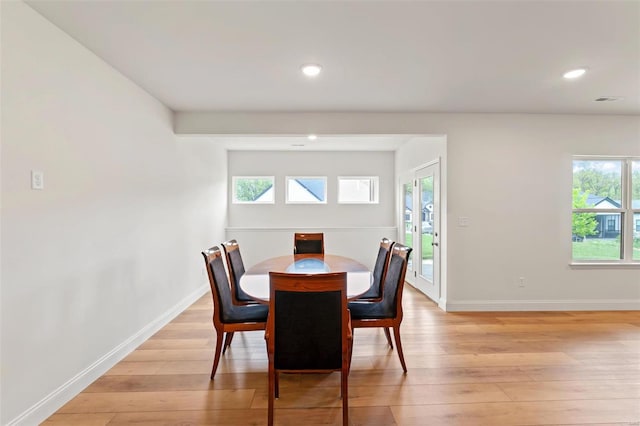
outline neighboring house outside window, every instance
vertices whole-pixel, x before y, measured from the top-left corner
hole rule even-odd
[[[286,203],[291,204],[327,204],[327,178],[323,176],[324,177],[286,177]]]
[[[581,157],[574,157],[573,168],[572,259],[578,263],[635,263],[640,261],[640,234],[639,230],[640,216],[640,159],[627,157]]]

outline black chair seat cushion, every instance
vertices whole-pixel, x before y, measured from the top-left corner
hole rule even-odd
[[[254,305],[245,305],[235,306],[237,305],[226,306],[222,314],[222,319],[224,323],[233,323],[256,322],[266,322],[269,308],[267,304],[256,304]]]
[[[356,301],[348,303],[348,308],[350,311],[352,320],[370,319],[374,319],[395,318],[395,311],[390,304],[379,302],[373,302]]]

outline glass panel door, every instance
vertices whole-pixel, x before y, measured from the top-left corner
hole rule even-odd
[[[412,180],[410,180],[402,184],[403,204],[403,228],[402,243],[413,248],[413,184]],[[406,276],[413,276],[413,258],[409,256]]]
[[[439,163],[435,163],[417,170],[414,177],[415,181],[413,200],[413,243],[414,278],[414,286],[433,300],[438,303],[440,298],[439,258],[440,252],[439,242],[440,212]]]
[[[419,231],[421,254],[421,265],[419,269],[421,277],[428,281],[433,282],[433,230],[434,208],[434,175],[429,175],[420,178],[418,182],[420,203]]]

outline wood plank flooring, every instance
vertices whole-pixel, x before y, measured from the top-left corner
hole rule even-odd
[[[405,316],[401,331],[408,373],[404,376],[395,350],[390,350],[380,329],[355,329],[352,369],[349,379],[350,421],[352,425],[459,425],[463,426],[536,425],[640,425],[640,312],[537,312],[445,313],[408,285],[404,297]],[[44,425],[265,425],[267,420],[267,360],[262,332],[237,333],[232,346],[222,358],[215,380],[209,381],[215,337],[211,321],[212,309],[211,295],[206,295],[198,301],[48,419]],[[278,425],[341,425],[341,402],[339,398],[339,373],[328,374],[281,375],[281,397],[276,402],[275,420]]]

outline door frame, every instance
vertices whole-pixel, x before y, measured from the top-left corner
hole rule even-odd
[[[410,182],[413,188],[412,211],[415,211],[415,206],[420,204],[417,182],[420,171],[435,166],[434,177],[434,197],[437,201],[434,207],[434,214],[436,218],[434,222],[433,233],[439,235],[433,241],[438,243],[437,250],[434,250],[433,271],[433,280],[438,289],[437,294],[425,288],[424,284],[418,276],[418,266],[422,262],[420,250],[414,249],[412,253],[412,270],[407,269],[406,282],[434,301],[441,309],[446,310],[446,233],[442,233],[446,228],[446,198],[442,176],[443,170],[441,159],[438,158],[432,161],[422,164],[400,175],[398,184],[399,200],[399,224],[398,241],[405,243],[405,202],[404,185]],[[420,221],[420,215],[412,214],[412,241],[418,241]]]

